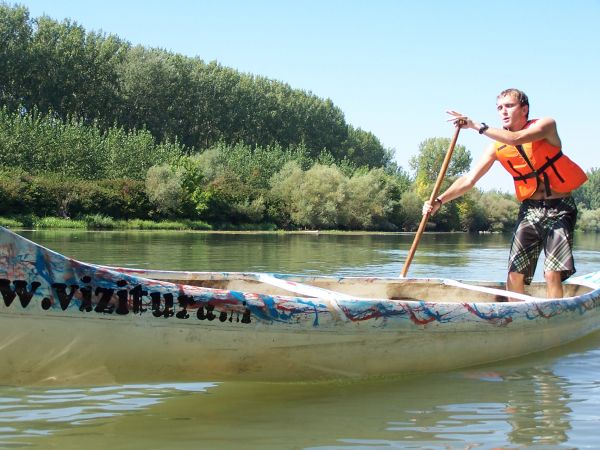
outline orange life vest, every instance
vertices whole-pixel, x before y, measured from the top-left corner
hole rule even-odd
[[[561,148],[552,145],[544,139],[516,146],[512,146],[499,142],[495,143],[496,156],[507,171],[513,176],[517,200],[522,201],[532,196],[536,191],[540,182],[544,182],[546,195],[550,196],[553,191],[560,193],[566,193],[574,190],[581,186],[587,179],[585,172],[575,163],[562,153]],[[527,123],[526,128],[536,121],[532,120]]]

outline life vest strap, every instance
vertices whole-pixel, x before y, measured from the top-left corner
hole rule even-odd
[[[554,166],[554,164],[559,158],[563,156],[562,149],[556,155],[551,158],[547,159],[546,163],[545,163],[539,168],[527,174],[513,177],[514,181],[524,181],[531,178],[537,178],[541,174],[545,172],[550,166],[561,180],[562,178]]]

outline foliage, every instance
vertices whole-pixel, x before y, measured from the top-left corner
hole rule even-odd
[[[34,214],[40,216],[53,216],[67,218],[76,218],[91,214],[95,214],[99,211],[116,218],[129,218],[133,217],[146,218],[151,208],[148,200],[145,195],[143,182],[125,179],[93,181],[65,179],[61,176],[54,174],[47,174],[43,176],[38,176],[26,174],[22,171],[13,172],[7,169],[0,170],[0,215],[13,214]]]
[[[208,180],[215,180],[227,172],[234,173],[239,180],[246,180],[247,184],[256,189],[264,189],[269,187],[269,178],[278,171],[289,161],[297,161],[303,169],[309,168],[314,162],[304,145],[296,146],[291,146],[286,149],[277,144],[265,147],[254,147],[240,143],[230,146],[222,142],[199,154],[196,158],[204,173]]]
[[[0,226],[2,226],[8,228],[20,228],[24,227],[24,222],[16,218],[0,217]]]
[[[411,189],[412,190],[407,191],[402,195],[400,203],[402,210],[402,229],[405,231],[413,231],[417,230],[422,219],[422,213],[423,201],[415,191]]]
[[[127,221],[126,228],[130,229],[149,230],[187,230],[192,228],[183,221],[169,221],[165,220],[157,221],[134,219],[136,220]]]
[[[357,171],[352,177],[348,177],[335,165],[328,166],[316,164],[304,172],[296,161],[290,161],[280,171],[271,178],[270,205],[270,215],[284,227],[291,227],[329,229],[335,228],[350,229],[396,229],[400,216],[400,204],[401,186],[397,178],[380,169],[365,172]]]
[[[29,113],[9,113],[6,107],[0,110],[0,166],[19,168],[33,174],[51,173],[58,174],[65,178],[90,180],[112,178],[127,178],[143,180],[148,169],[154,165],[174,160],[184,153],[185,149],[176,142],[166,142],[157,145],[148,131],[126,131],[122,128],[109,128],[105,133],[94,125],[86,125],[82,120],[70,119],[66,122],[56,119],[51,114],[45,115],[39,113],[35,110]]]
[[[288,161],[296,161],[303,167],[309,167],[312,163],[305,147],[301,146],[284,149],[278,145],[266,147],[251,147],[242,143],[231,147],[221,143],[197,155],[193,156],[187,161],[188,173],[200,173],[192,180],[195,191],[191,193],[201,217],[220,222],[230,222],[237,223],[262,221],[268,207],[266,200],[270,188],[269,181]],[[191,192],[191,186],[187,191]]]
[[[400,200],[403,186],[397,178],[385,173],[383,169],[376,169],[363,173],[358,172],[347,181],[347,221],[345,225],[348,229],[381,230],[396,230],[401,220],[401,211]]]
[[[183,197],[184,193],[182,177],[183,178],[182,170],[174,168],[166,163],[158,166],[154,166],[149,169],[146,176],[145,185],[145,191],[151,204],[154,206],[159,214],[170,215],[176,216],[180,212],[184,199]]]
[[[21,6],[11,7],[1,2],[0,4],[0,104],[6,105],[12,110],[18,108],[26,94],[23,77],[28,73],[29,63],[27,57],[32,31],[32,26],[27,9]]]
[[[347,157],[355,166],[383,167],[390,161],[391,151],[384,148],[373,134],[348,126],[341,110],[329,99],[322,99],[309,92],[293,89],[285,83],[236,71],[214,62],[206,63],[199,58],[192,58],[160,49],[135,46],[113,35],[86,31],[81,25],[69,20],[58,22],[46,16],[32,19],[27,9],[19,6],[11,7],[1,3],[0,8],[0,106],[6,106],[10,112],[36,110],[65,122],[72,117],[87,124],[96,124],[103,133],[111,128],[128,130],[147,130],[156,142],[180,142],[194,153],[223,142],[231,146],[241,143],[262,147],[278,144],[284,147],[304,145],[313,159],[325,148],[338,162]]]
[[[593,168],[587,172],[588,177],[588,181],[573,193],[574,198],[576,202],[580,207],[588,209],[600,209],[600,168]]]
[[[584,209],[580,209],[577,224],[577,229],[582,231],[591,232],[600,232],[600,209],[591,210],[583,208]]]
[[[344,146],[345,150],[345,157],[355,165],[359,167],[364,166],[369,168],[386,167],[392,163],[393,159],[393,154],[392,150],[384,148],[378,138],[373,134],[369,132],[349,126],[348,129],[348,136]]]
[[[292,190],[291,200],[292,204],[291,217],[293,222],[302,227],[330,229],[346,223],[348,218],[343,206],[347,199],[346,188],[347,179],[337,167],[317,164],[304,173],[297,188]]]
[[[385,172],[389,175],[394,178],[395,182],[399,189],[401,193],[408,191],[411,187],[413,185],[413,181],[409,173],[403,168],[395,163],[392,163],[385,168]]]
[[[43,218],[34,219],[33,224],[34,228],[43,229],[43,228],[58,229],[85,229],[87,224],[85,220],[72,220],[64,218],[54,217],[41,217]]]
[[[480,193],[477,191],[469,193],[456,202],[458,225],[456,228],[462,231],[468,231],[472,232],[484,229],[487,225],[487,219],[485,211],[480,202],[477,201],[476,197],[478,197]]]
[[[478,202],[483,208],[486,219],[485,225],[480,228],[486,231],[501,232],[507,232],[512,230],[516,224],[519,208],[519,204],[515,197],[511,194],[503,193],[496,191],[490,191],[482,194]]]
[[[435,183],[441,170],[451,140],[447,138],[428,138],[420,144],[418,154],[410,159],[409,164],[411,168],[415,171],[415,181],[417,191],[422,198],[426,198],[431,191],[430,187]],[[450,179],[468,171],[472,160],[471,156],[467,149],[461,145],[456,145],[446,172],[445,176]]]
[[[52,217],[38,217],[34,215],[17,217],[0,217],[0,225],[5,227],[14,228],[22,228],[26,227],[30,228],[65,229],[73,228],[80,229],[127,229],[150,230],[212,230],[211,226],[205,222],[199,221],[184,220],[180,221],[154,221],[138,219],[128,220],[115,220],[109,217],[99,214],[84,216],[79,220],[75,220]],[[271,229],[273,224],[266,224],[265,229]]]
[[[329,229],[346,225],[349,219],[347,209],[345,205],[348,193],[347,187],[348,179],[337,167],[316,164],[307,171],[303,171],[296,162],[290,162],[277,174],[272,179],[271,195],[277,200],[284,210],[286,215],[290,217],[291,223],[298,227],[305,228]]]
[[[415,230],[421,220],[422,202],[430,195],[450,142],[444,138],[426,138],[410,162],[413,177],[393,161],[393,151],[385,148],[374,134],[347,124],[341,110],[333,102],[279,82],[159,49],[135,46],[112,35],[88,31],[70,20],[58,22],[46,17],[31,19],[26,7],[0,5],[0,213],[26,226],[74,225],[83,219],[88,227],[114,228],[127,226],[208,229],[334,228],[376,230]],[[515,223],[518,205],[512,195],[474,190],[443,206],[429,223],[430,230],[509,231]],[[588,182],[573,194],[581,211],[578,229],[594,230],[600,205],[600,169],[591,169]],[[455,148],[442,189],[468,169],[472,156],[460,144]]]

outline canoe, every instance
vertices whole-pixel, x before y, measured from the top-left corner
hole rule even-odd
[[[82,262],[54,252],[0,226],[0,383],[15,385],[108,385],[113,383],[246,380],[259,381],[309,381],[399,376],[467,367],[520,356],[562,345],[587,335],[600,327],[600,272],[574,278],[564,286],[566,298],[546,300],[544,283],[534,282],[525,294],[510,293],[510,303],[503,283],[429,278],[303,276],[266,273],[183,272],[112,267]]]

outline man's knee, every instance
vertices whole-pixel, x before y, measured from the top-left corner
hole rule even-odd
[[[521,273],[515,272],[509,272],[508,275],[508,282],[510,283],[523,284],[524,282],[525,275]]]
[[[548,271],[544,273],[544,277],[546,282],[547,290],[547,298],[559,298],[563,297],[563,291],[561,273],[560,271]]]
[[[561,275],[561,271],[545,271],[544,274],[544,278],[546,282],[547,283],[551,283],[553,284],[558,283],[558,284],[562,283]]]
[[[524,281],[525,277],[524,274],[519,273],[515,272],[509,272],[507,278],[507,290],[519,293],[524,293]]]

